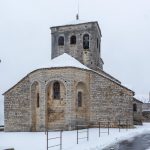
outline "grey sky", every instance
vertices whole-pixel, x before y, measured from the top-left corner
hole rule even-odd
[[[104,70],[118,79],[125,85],[133,89],[137,95],[148,95],[150,88],[150,66],[149,68],[150,60],[149,61],[150,53],[150,1],[148,0],[80,0],[80,19],[83,20],[98,21],[102,32],[102,45],[101,50],[104,63]],[[28,73],[42,64],[48,64],[51,57],[51,35],[49,27],[55,25],[65,24],[75,20],[75,16],[77,11],[77,0],[5,0],[0,0],[0,58],[2,61],[0,64],[0,95],[17,82]],[[0,96],[0,100],[3,100],[3,96]]]

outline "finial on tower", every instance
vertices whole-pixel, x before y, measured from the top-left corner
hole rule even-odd
[[[76,18],[76,20],[79,20],[79,15],[77,13]]]
[[[77,12],[76,16],[76,20],[79,20],[79,0],[78,1]]]

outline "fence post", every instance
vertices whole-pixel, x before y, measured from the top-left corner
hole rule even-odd
[[[99,138],[100,136],[100,121],[99,123]]]
[[[120,119],[119,121],[119,133],[120,131]]]
[[[128,130],[128,120],[126,120],[126,130]]]
[[[109,134],[109,120],[108,122],[108,136]]]
[[[89,127],[87,125],[87,142],[89,139]]]
[[[62,150],[62,129],[60,132],[60,150]]]
[[[77,125],[77,145],[78,143],[78,123]]]
[[[47,150],[48,150],[48,130],[46,130],[47,140]]]

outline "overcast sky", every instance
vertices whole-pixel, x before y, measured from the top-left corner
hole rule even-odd
[[[79,0],[80,6],[79,4],[80,20],[98,21],[102,32],[102,45],[101,50],[104,63],[104,70],[112,75],[121,81],[123,85],[125,85],[133,90],[138,95],[147,95],[150,90],[150,38],[150,0]],[[28,73],[34,69],[44,64],[47,66],[51,58],[51,33],[49,28],[54,25],[61,25],[74,21],[77,11],[78,0],[0,0],[0,59],[3,61],[0,63],[0,100],[4,100],[1,94],[15,84]]]

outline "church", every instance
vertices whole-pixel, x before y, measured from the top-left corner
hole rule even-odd
[[[102,38],[101,30],[97,21],[87,22],[76,20],[76,22],[65,25],[51,27],[51,60],[48,68],[40,68],[31,72],[3,94],[4,96],[4,107],[5,127],[5,131],[45,131],[45,129],[58,129],[71,130],[75,129],[77,123],[80,124],[97,124],[100,120],[104,126],[110,121],[110,127],[116,127],[119,119],[123,122],[127,120],[129,125],[133,127],[133,100],[134,92],[121,84],[121,82],[104,71],[103,68],[104,63],[101,57],[101,36]]]

